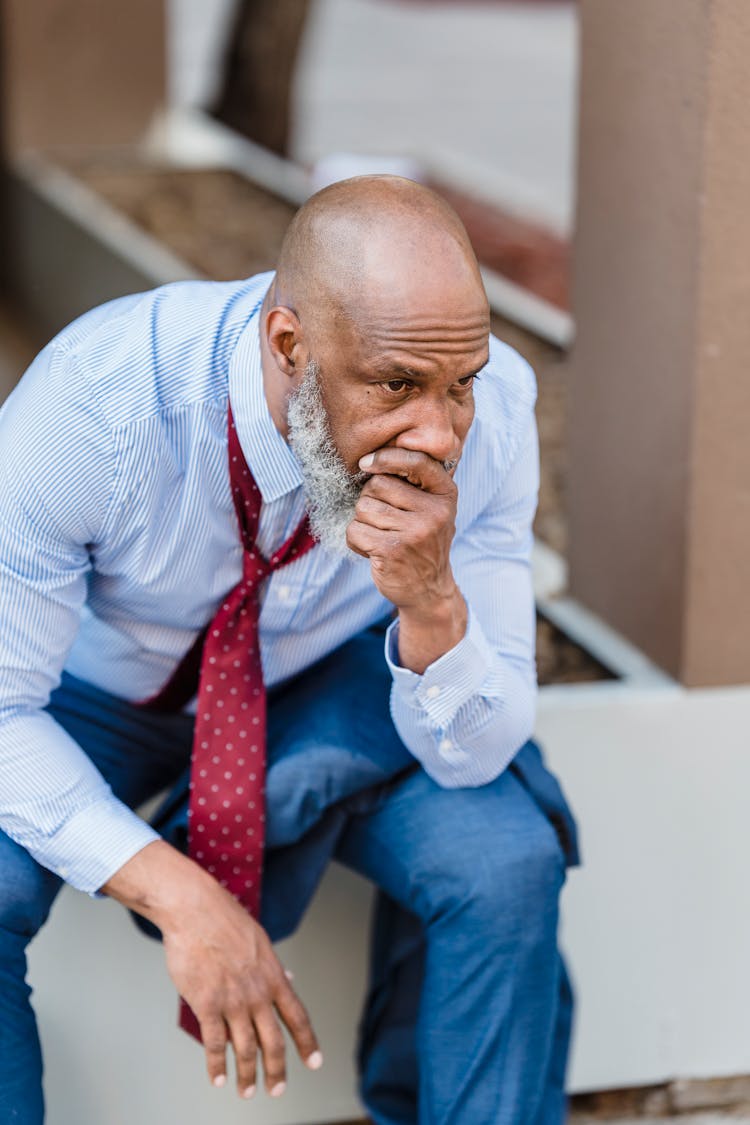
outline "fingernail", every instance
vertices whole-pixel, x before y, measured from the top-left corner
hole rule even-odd
[[[291,982],[294,978],[294,973],[291,971],[287,969],[288,970],[284,970],[286,978]]]
[[[307,1067],[313,1070],[317,1070],[321,1068],[323,1064],[323,1055],[318,1049],[307,1058],[306,1063]]]
[[[245,1099],[250,1099],[254,1096],[256,1089],[256,1085],[251,1085],[246,1088],[243,1092],[242,1097]]]
[[[217,1088],[223,1087],[226,1083],[226,1074],[221,1074],[214,1077],[213,1082],[213,1086]]]
[[[274,1097],[278,1097],[282,1095],[286,1088],[286,1084],[283,1080],[274,1086],[270,1091],[270,1096]]]
[[[360,468],[365,470],[371,467],[373,463],[374,459],[374,453],[369,454],[365,455],[360,459],[358,463]]]

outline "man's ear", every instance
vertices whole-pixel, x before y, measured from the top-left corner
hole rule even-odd
[[[269,350],[279,370],[289,377],[301,374],[304,366],[303,347],[303,335],[300,322],[294,311],[284,306],[275,306],[266,315],[266,338]]]

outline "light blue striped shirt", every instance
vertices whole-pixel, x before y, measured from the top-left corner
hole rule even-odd
[[[91,894],[156,834],[115,797],[81,749],[43,710],[64,669],[111,693],[136,701],[155,694],[241,574],[241,550],[229,485],[226,448],[227,401],[230,397],[243,450],[263,496],[258,546],[268,556],[297,525],[305,509],[299,466],[271,420],[263,391],[259,344],[259,310],[271,273],[236,283],[187,282],[120,299],[89,312],[58,335],[35,360],[0,413],[0,827],[45,866]],[[492,339],[489,362],[475,386],[477,411],[456,476],[460,503],[451,561],[470,610],[465,638],[420,675],[397,666],[396,622],[388,632],[385,657],[393,675],[392,717],[407,748],[441,786],[478,786],[498,776],[533,729],[535,697],[534,610],[530,569],[531,529],[538,484],[534,377],[528,365],[510,348]],[[271,576],[265,585],[260,625],[265,682],[271,686],[300,671],[391,610],[372,582],[367,559],[331,557],[320,546]]]

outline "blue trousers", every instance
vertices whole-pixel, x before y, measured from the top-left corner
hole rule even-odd
[[[564,1081],[572,1006],[569,986],[556,941],[558,898],[567,863],[576,861],[575,827],[560,790],[530,742],[497,781],[478,789],[442,790],[415,763],[398,739],[388,713],[389,678],[382,659],[382,635],[369,630],[269,698],[267,855],[261,920],[274,940],[293,931],[331,857],[367,877],[379,888],[371,955],[371,984],[360,1029],[358,1054],[363,1099],[375,1125],[560,1125],[565,1118]],[[166,786],[173,788],[158,817],[158,827],[177,847],[185,844],[187,772],[193,724],[188,715],[156,716],[66,676],[48,708],[90,756],[119,797],[134,807]],[[0,832],[0,1125],[40,1125],[44,1117],[41,1052],[26,977],[26,945],[45,921],[61,881]]]

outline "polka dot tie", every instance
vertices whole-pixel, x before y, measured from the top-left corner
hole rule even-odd
[[[215,615],[161,692],[145,705],[158,710],[176,709],[194,695],[197,670],[200,666],[192,758],[188,826],[188,854],[218,880],[255,916],[259,915],[265,830],[265,777],[266,699],[259,646],[259,588],[272,571],[293,561],[315,545],[306,517],[288,540],[267,561],[255,547],[262,497],[243,456],[230,408],[228,422],[228,443],[230,483],[244,549],[242,579],[224,598]],[[183,1000],[180,1021],[182,1028],[199,1038],[197,1019]]]

